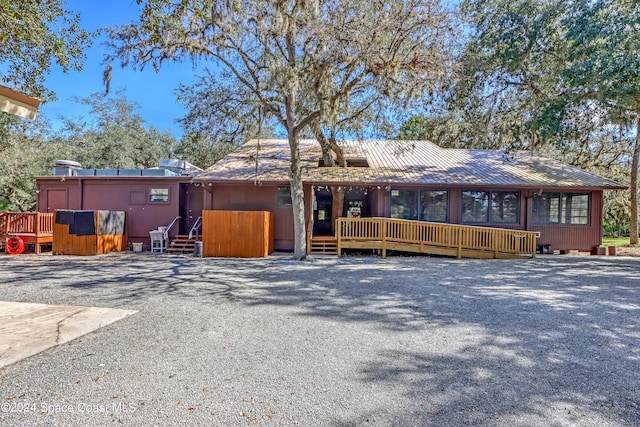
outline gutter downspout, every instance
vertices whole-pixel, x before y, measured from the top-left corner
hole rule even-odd
[[[84,200],[84,186],[83,179],[81,178],[78,179],[79,193],[79,210],[84,210],[83,202]]]

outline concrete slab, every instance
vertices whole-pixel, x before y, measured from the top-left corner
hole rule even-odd
[[[53,305],[0,301],[0,369],[21,359],[34,355],[53,346],[65,343],[135,313],[137,311],[107,308]]]

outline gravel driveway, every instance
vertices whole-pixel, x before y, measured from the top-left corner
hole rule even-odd
[[[70,342],[0,369],[0,425],[181,425],[460,426],[640,426],[640,258],[547,256],[529,260],[462,260],[422,257],[376,257],[316,258],[299,264],[285,254],[257,260],[211,259],[127,253],[95,257],[55,257],[48,255],[0,256],[0,300],[118,308],[139,311],[133,315]]]

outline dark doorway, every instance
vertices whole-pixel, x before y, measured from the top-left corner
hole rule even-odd
[[[315,204],[313,214],[314,214],[313,231],[313,236],[328,236],[333,235],[331,216],[332,216],[332,209],[333,199],[331,191],[328,187],[315,187]]]
[[[368,188],[354,187],[350,187],[346,190],[343,211],[343,217],[371,217],[371,205],[372,207],[371,199],[373,199],[373,193]]]
[[[188,234],[198,218],[202,215],[204,204],[204,194],[203,187],[192,184],[180,184],[180,214],[181,218],[179,221],[179,234],[185,235]]]

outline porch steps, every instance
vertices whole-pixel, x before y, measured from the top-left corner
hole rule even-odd
[[[176,235],[171,241],[170,245],[166,250],[167,253],[182,254],[193,254],[194,252],[195,242],[200,240],[197,236],[190,239],[188,235]]]
[[[313,237],[311,239],[311,245],[310,249],[309,254],[328,255],[338,255],[337,248],[337,239],[333,237],[329,236],[325,237],[321,236]]]

